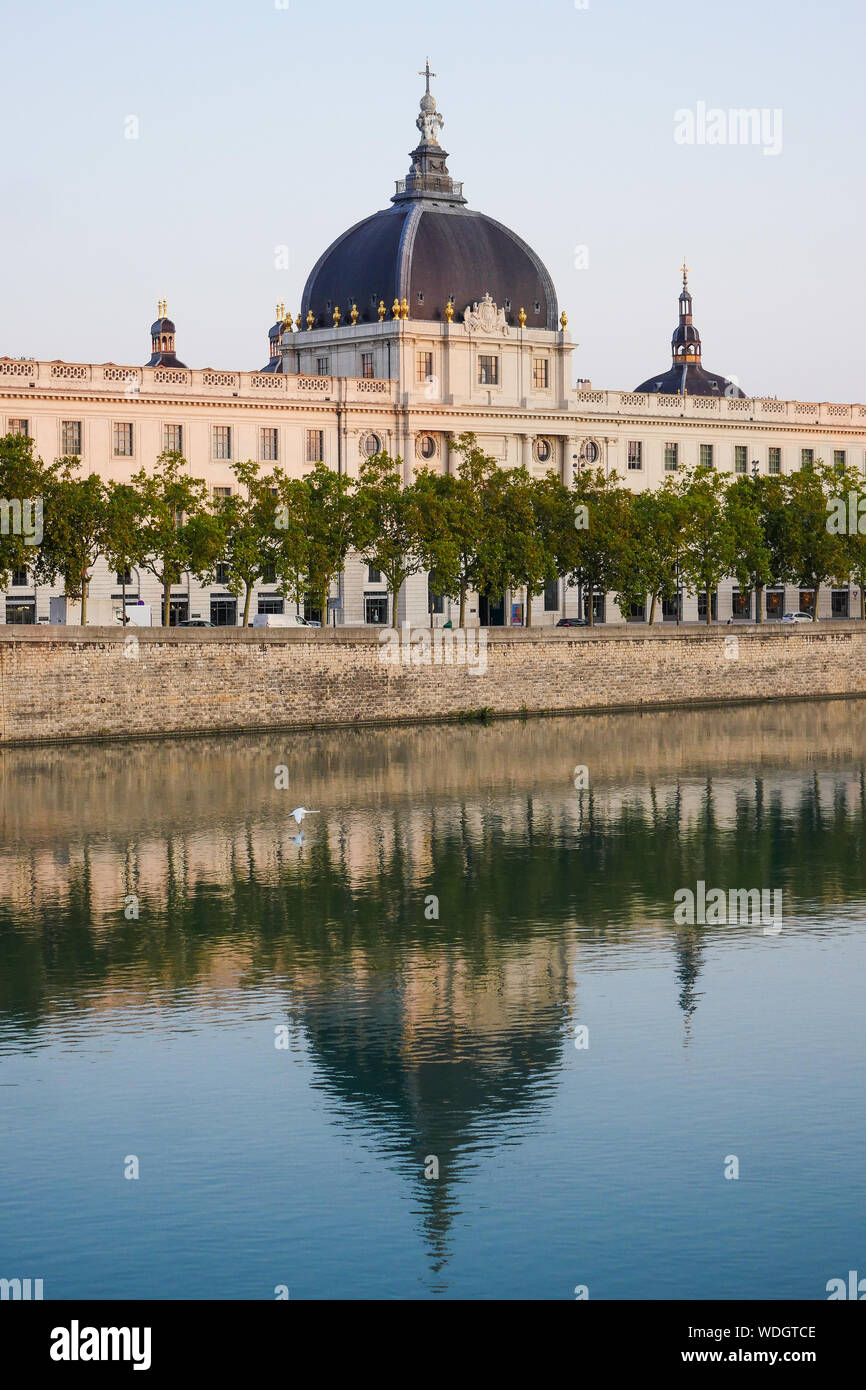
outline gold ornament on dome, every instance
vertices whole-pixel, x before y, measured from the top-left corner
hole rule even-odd
[[[310,308],[306,317],[307,328],[309,332],[313,329],[315,322],[315,316]]]
[[[401,310],[400,315],[402,320],[408,319],[409,315],[409,305],[408,300],[404,297],[401,304],[400,309]]]
[[[445,321],[450,324],[453,320],[454,316],[454,305],[453,300],[449,300],[446,306],[445,313]]]
[[[379,322],[384,321],[387,311],[384,301],[380,300],[378,308],[378,314]]]
[[[521,328],[525,327],[527,320],[527,316],[524,308],[521,306],[518,317],[519,324]]]
[[[353,303],[350,315],[351,321],[353,326],[356,325],[359,317],[359,313],[358,308],[356,303]]]
[[[391,311],[395,319],[400,319],[400,304],[399,299],[395,298]]]
[[[302,327],[302,319],[299,313],[295,320],[296,330],[300,331]]]
[[[339,326],[342,316],[341,310],[338,305],[334,307],[333,316],[333,322],[335,327]]]
[[[562,330],[564,331],[568,323],[568,319],[566,314],[563,309],[560,320]]]

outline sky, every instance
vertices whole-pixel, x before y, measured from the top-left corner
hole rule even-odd
[[[446,0],[414,6],[397,0],[329,0],[152,0],[145,6],[86,0],[76,6],[45,0],[36,8],[1,1],[4,87],[0,142],[4,195],[0,203],[0,355],[141,364],[150,354],[149,327],[162,296],[177,327],[177,353],[186,364],[248,370],[264,366],[276,300],[297,314],[305,278],[325,247],[347,227],[384,206],[408,169],[425,59],[429,53],[452,177],[463,180],[468,204],[508,224],[533,246],[550,270],[575,341],[574,373],[599,387],[627,390],[668,366],[684,255],[707,369],[735,378],[748,394],[822,401],[863,401],[864,212],[862,133],[866,125],[866,8],[857,0],[817,7],[771,0],[677,3],[666,0]],[[728,113],[743,108],[765,113],[755,142],[732,143]]]

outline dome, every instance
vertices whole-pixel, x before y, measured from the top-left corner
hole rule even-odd
[[[311,311],[317,327],[332,327],[334,309],[339,307],[343,320],[356,304],[361,322],[378,322],[378,305],[383,301],[389,316],[395,299],[408,302],[410,319],[444,321],[448,302],[453,299],[456,318],[487,294],[505,311],[507,321],[514,324],[523,307],[529,328],[558,329],[558,307],[553,281],[539,257],[517,234],[492,218],[467,208],[460,183],[451,179],[438,137],[444,121],[429,90],[430,68],[416,124],[421,134],[421,142],[411,153],[410,175],[399,181],[390,207],[361,220],[336,239],[319,259],[307,281],[302,297],[301,318],[305,323]]]
[[[701,363],[701,337],[692,320],[692,297],[688,287],[686,263],[682,266],[683,284],[679,299],[679,321],[671,340],[672,366],[634,388],[635,393],[708,396],[732,398],[745,398],[746,393],[732,380],[706,370]]]
[[[356,303],[361,321],[377,321],[380,300],[389,312],[395,299],[408,301],[411,319],[444,321],[447,304],[453,297],[456,316],[489,293],[513,324],[523,306],[529,327],[555,330],[559,323],[554,285],[542,261],[518,235],[494,219],[461,206],[424,198],[400,202],[363,220],[340,236],[325,252],[313,270],[304,289],[301,310],[302,322],[311,310],[319,327],[331,326],[335,306],[344,314]]]
[[[152,350],[151,357],[145,365],[151,367],[185,368],[185,364],[178,359],[175,352],[175,340],[176,328],[174,323],[167,315],[167,301],[159,300],[158,317],[152,324],[150,329]]]
[[[166,317],[159,317],[150,327],[151,336],[157,336],[163,334],[176,334],[176,328],[174,322]]]

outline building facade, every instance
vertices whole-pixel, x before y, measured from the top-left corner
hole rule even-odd
[[[539,477],[553,468],[567,485],[584,466],[615,472],[634,490],[658,486],[675,470],[705,462],[729,473],[789,473],[811,459],[837,461],[866,472],[866,405],[750,399],[736,383],[704,370],[685,266],[669,367],[633,391],[593,390],[587,382],[573,383],[571,337],[549,274],[535,252],[507,227],[469,209],[439,141],[443,121],[430,90],[429,69],[409,175],[398,182],[390,207],[354,225],[326,250],[309,276],[295,321],[281,305],[269,334],[269,359],[260,371],[190,369],[176,357],[176,328],[161,300],[145,367],[0,359],[0,433],[27,433],[42,458],[78,455],[82,470],[123,482],[167,449],[179,450],[217,498],[236,487],[231,463],[251,458],[299,477],[317,461],[355,477],[363,459],[382,448],[402,459],[407,482],[418,465],[448,472],[455,464],[450,440],[469,430],[504,469],[522,465]],[[384,581],[353,556],[333,593],[332,621],[356,625],[382,623],[388,614]],[[172,619],[236,623],[241,607],[220,573],[207,587],[189,576],[172,591]],[[0,622],[47,622],[53,589],[35,588],[24,570],[0,599]],[[486,625],[524,621],[523,593],[470,597],[467,622]],[[579,594],[560,580],[533,601],[533,625],[577,615]],[[428,621],[427,578],[409,578],[399,599],[400,620]],[[750,599],[728,582],[716,598],[718,619],[752,617]],[[858,612],[856,590],[822,591],[820,618]],[[120,579],[100,560],[93,573],[89,596],[121,601]],[[144,570],[128,575],[127,594],[159,607],[160,587]],[[641,621],[641,611],[622,614],[611,595],[597,595],[596,617],[606,622]],[[255,593],[252,612],[281,612],[284,601],[266,577]],[[810,597],[791,589],[768,594],[769,614],[807,605]],[[685,594],[678,612],[685,622],[703,615],[701,596]],[[457,621],[456,605],[438,600],[433,622]],[[677,602],[665,606],[664,619],[676,620]]]

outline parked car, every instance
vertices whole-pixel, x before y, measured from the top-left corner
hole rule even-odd
[[[194,619],[192,620],[183,620],[176,625],[179,627],[213,628],[217,625],[207,620]]]
[[[268,613],[266,614],[259,614],[254,617],[252,625],[255,628],[272,628],[305,627],[309,625],[300,614],[288,614]]]
[[[782,623],[795,623],[806,622],[811,623],[813,620],[811,614],[803,612],[789,612],[784,614],[781,620]]]
[[[559,619],[555,625],[557,627],[577,627],[588,626],[587,620],[582,618],[571,618],[565,617]]]

